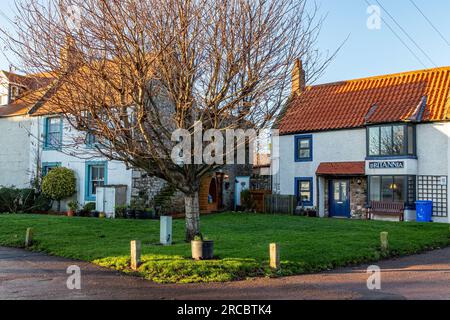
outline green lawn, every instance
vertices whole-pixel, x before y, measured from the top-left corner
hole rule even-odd
[[[449,225],[443,224],[398,223],[350,220],[306,218],[301,217],[227,213],[202,217],[202,227],[204,235],[215,241],[215,253],[219,260],[196,262],[190,260],[190,245],[184,242],[184,220],[174,220],[174,245],[169,247],[159,246],[159,221],[113,220],[27,215],[0,215],[0,245],[16,247],[23,246],[25,231],[29,226],[34,228],[36,242],[31,250],[41,251],[54,255],[94,262],[100,265],[128,272],[130,240],[141,240],[143,245],[143,264],[140,269],[140,274],[151,280],[161,282],[182,282],[225,281],[265,275],[273,275],[267,266],[269,243],[276,242],[280,244],[281,250],[282,270],[276,275],[287,275],[321,271],[332,268],[360,263],[377,261],[382,258],[379,247],[379,234],[383,231],[389,232],[391,250],[389,256],[405,255],[450,245]]]

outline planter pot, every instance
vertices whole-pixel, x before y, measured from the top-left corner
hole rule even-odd
[[[139,220],[145,219],[146,214],[145,213],[144,211],[140,210],[136,210],[135,213],[135,218],[137,219],[141,219]]]
[[[99,218],[100,213],[96,211],[92,211],[90,215],[92,218]]]
[[[127,209],[125,213],[125,217],[128,219],[135,219],[136,217],[135,211],[131,209]]]
[[[67,216],[70,217],[74,217],[75,216],[75,212],[73,210],[69,210],[67,213]]]
[[[172,228],[173,218],[170,216],[162,216],[160,220],[160,243],[163,245],[171,245],[172,243]]]
[[[210,260],[214,258],[214,242],[212,241],[193,241],[191,242],[192,254],[192,258],[195,260]]]
[[[106,218],[106,214],[104,213],[100,213],[99,216],[100,219],[105,219]]]

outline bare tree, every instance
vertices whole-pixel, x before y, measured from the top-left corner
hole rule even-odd
[[[291,69],[295,60],[301,58],[307,71],[307,81],[312,81],[320,75],[333,56],[323,56],[315,47],[322,22],[316,5],[303,0],[64,0],[30,1],[17,1],[16,29],[14,34],[2,33],[6,46],[20,58],[21,68],[31,74],[45,74],[54,81],[46,89],[38,103],[41,109],[63,114],[77,130],[96,136],[98,144],[96,151],[108,159],[122,161],[130,167],[140,168],[150,175],[161,178],[185,194],[186,212],[186,239],[190,240],[200,232],[198,191],[202,177],[218,168],[221,164],[183,164],[172,162],[171,153],[175,143],[171,138],[175,129],[185,129],[194,134],[195,124],[200,121],[204,130],[215,129],[222,130],[253,127],[257,129],[268,128],[290,97]],[[192,158],[197,150],[192,149]]]

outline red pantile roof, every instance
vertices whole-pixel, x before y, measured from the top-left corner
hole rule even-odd
[[[365,175],[365,162],[335,162],[333,163],[321,163],[318,168],[316,174],[319,175],[332,175],[336,176],[343,175],[354,175],[358,176],[361,175]]]
[[[292,99],[278,125],[281,135],[309,132],[364,127],[368,123],[381,123],[416,120],[421,121],[441,121],[450,119],[450,67],[439,68],[366,78],[307,87],[303,93]],[[422,113],[420,107],[423,101],[427,101]],[[420,113],[421,119],[417,118]]]

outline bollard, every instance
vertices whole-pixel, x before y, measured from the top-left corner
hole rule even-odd
[[[273,269],[278,270],[280,267],[280,258],[279,245],[274,243],[273,243],[271,244],[270,245],[270,268]]]
[[[381,246],[381,250],[383,253],[387,253],[389,249],[389,243],[388,236],[388,232],[381,232],[380,234]]]
[[[141,242],[139,241],[131,241],[131,267],[133,270],[137,270],[139,267],[141,263]]]
[[[25,247],[30,247],[32,245],[33,241],[33,230],[32,228],[28,228],[26,232],[25,243]]]

